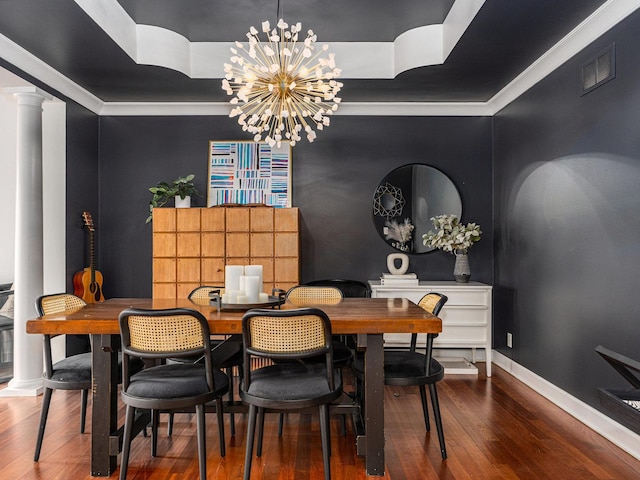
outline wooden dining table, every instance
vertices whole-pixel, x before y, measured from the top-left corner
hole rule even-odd
[[[92,344],[93,378],[92,383],[91,476],[108,476],[117,468],[117,459],[122,443],[122,426],[118,427],[117,406],[118,379],[117,352],[119,341],[118,317],[121,311],[130,307],[147,309],[190,308],[200,311],[208,320],[211,333],[228,335],[241,334],[243,310],[220,309],[208,304],[199,304],[187,299],[145,298],[113,298],[100,303],[89,304],[75,311],[48,315],[27,321],[27,334],[87,334],[91,336]],[[431,339],[442,331],[441,319],[425,311],[407,299],[365,298],[345,298],[339,304],[318,306],[330,316],[333,334],[357,334],[359,348],[364,352],[365,378],[364,386],[365,408],[361,415],[365,429],[356,437],[358,455],[364,455],[367,474],[373,476],[385,476],[384,443],[384,412],[383,333],[426,333]],[[297,308],[286,303],[279,308]]]

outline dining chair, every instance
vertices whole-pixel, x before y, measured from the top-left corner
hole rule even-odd
[[[42,379],[44,388],[40,422],[38,432],[34,457],[34,462],[39,460],[53,390],[81,390],[81,407],[80,432],[84,433],[85,429],[88,392],[92,385],[92,352],[76,353],[54,363],[52,352],[51,341],[56,335],[43,335],[44,357],[44,370]],[[74,295],[65,293],[42,295],[36,299],[35,306],[38,316],[59,313],[76,311],[86,306],[86,301]],[[138,358],[131,362],[131,370],[140,371],[145,364]],[[118,351],[118,383],[121,382],[122,353]]]
[[[444,367],[432,357],[433,350],[432,346],[433,336],[427,336],[426,351],[422,353],[417,351],[417,334],[411,334],[411,340],[408,348],[384,348],[384,385],[409,386],[418,386],[419,388],[426,430],[430,432],[430,425],[427,406],[426,387],[428,385],[439,441],[442,458],[446,460],[447,456],[436,385],[436,384],[444,378]],[[428,312],[437,315],[448,299],[445,295],[434,292],[430,292],[421,298],[418,305]],[[353,370],[360,386],[358,390],[360,391],[364,377],[364,363],[362,358],[358,357],[353,364]]]
[[[196,310],[180,308],[155,310],[129,308],[120,313],[119,320],[123,357],[123,379],[121,398],[126,406],[120,480],[126,479],[136,409],[151,410],[152,438],[152,457],[157,454],[157,437],[158,417],[159,411],[195,408],[196,417],[200,480],[206,480],[206,450],[205,403],[215,402],[216,407],[221,457],[225,456],[224,426],[222,396],[229,390],[229,381],[226,374],[212,366],[210,331],[206,318]],[[137,356],[156,364],[137,372],[130,370],[131,360]],[[167,363],[167,358],[193,357],[202,356],[205,362]]]
[[[338,288],[342,293],[344,298],[355,297],[363,297],[367,298],[371,296],[371,289],[368,283],[356,280],[346,279],[321,279],[307,282],[303,285],[312,286],[330,286]]]
[[[90,352],[72,355],[54,363],[52,355],[51,341],[56,335],[43,335],[44,357],[44,370],[42,378],[44,388],[40,422],[38,432],[34,457],[34,461],[39,461],[41,450],[49,409],[53,391],[57,389],[64,390],[81,390],[81,405],[80,432],[84,434],[85,428],[88,392],[91,387],[91,369],[92,361]],[[75,311],[80,309],[86,305],[85,301],[74,295],[62,293],[39,296],[36,300],[35,308],[39,317],[49,314]]]
[[[285,296],[285,300],[289,303],[297,307],[320,307],[323,305],[334,305],[340,303],[343,299],[343,293],[337,286],[316,286],[300,285],[295,286],[288,290]],[[353,351],[340,336],[334,335],[332,339],[333,357],[334,367],[338,367],[341,375],[341,368],[350,367],[354,356]],[[342,433],[346,436],[346,415],[342,414]],[[284,414],[280,415],[279,435],[281,435],[284,421]],[[320,361],[323,359],[319,357]]]
[[[252,462],[255,432],[258,424],[258,443],[256,451],[258,458],[262,453],[265,409],[280,411],[289,411],[317,406],[319,414],[325,480],[330,480],[330,449],[329,404],[341,396],[342,388],[340,376],[335,371],[331,335],[331,323],[326,313],[317,308],[298,308],[300,309],[276,310],[258,309],[250,310],[243,315],[242,325],[244,364],[252,366],[252,359],[270,359],[275,363],[252,370],[247,366],[240,390],[240,397],[249,407],[245,460],[244,480],[249,480]],[[319,355],[323,358],[322,362],[315,361]]]
[[[224,338],[211,338],[212,358],[214,367],[225,371],[229,379],[229,387],[228,398],[231,403],[234,401],[234,368],[237,370],[239,379],[243,376],[242,349],[241,347],[242,339],[241,335],[229,335]],[[199,305],[209,305],[211,292],[221,291],[224,287],[216,286],[199,286],[190,292],[188,299]],[[187,362],[203,361],[203,356],[196,358],[173,358],[169,361],[180,362]],[[230,435],[235,436],[235,414],[230,411]],[[171,436],[172,432],[174,417],[174,413],[170,411],[167,429],[168,435]]]
[[[312,286],[300,285],[292,287],[288,290],[285,296],[285,300],[289,303],[297,307],[320,307],[323,305],[334,305],[340,303],[343,299],[343,295],[340,289],[334,286]],[[338,338],[334,337],[333,342],[333,351],[334,365],[341,367],[350,365],[353,359],[353,352],[347,345]]]

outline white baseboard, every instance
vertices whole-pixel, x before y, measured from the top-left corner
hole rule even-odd
[[[640,436],[597,410],[520,365],[497,351],[493,351],[493,363],[501,368],[522,382],[595,431],[632,456],[640,460]]]

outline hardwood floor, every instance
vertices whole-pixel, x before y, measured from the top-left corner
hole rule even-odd
[[[493,378],[458,375],[449,375],[438,385],[448,456],[446,461],[441,460],[435,427],[430,434],[425,432],[418,391],[413,388],[385,387],[387,480],[452,479],[608,479],[625,480],[640,479],[640,462],[624,452],[543,398],[496,366]],[[33,463],[33,454],[42,397],[0,398],[0,478],[20,480],[65,480],[90,479],[89,470],[90,435],[79,433],[79,393],[54,391],[40,462]],[[252,479],[322,479],[323,475],[319,430],[316,417],[290,414],[286,418],[283,438],[277,438],[277,415],[268,415],[265,426],[265,445],[262,458],[254,460]],[[162,423],[157,458],[150,458],[149,438],[139,437],[133,441],[128,480],[197,479],[198,473],[194,418],[190,415],[176,415],[172,438],[166,436],[166,417]],[[236,415],[237,435],[231,439],[227,422],[227,457],[219,458],[215,416],[207,417],[210,432],[207,437],[208,457],[208,478],[219,480],[242,479],[245,430],[245,416]],[[363,459],[356,456],[351,427],[346,436],[341,436],[339,420],[332,420],[332,446],[331,471],[333,480],[365,479]],[[117,478],[117,471],[109,478]]]

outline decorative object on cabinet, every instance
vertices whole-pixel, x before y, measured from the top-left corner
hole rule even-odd
[[[468,249],[475,243],[480,240],[482,232],[478,224],[472,223],[465,224],[460,223],[456,215],[449,214],[436,216],[431,219],[437,231],[430,231],[422,237],[425,245],[436,248],[455,255],[456,259],[454,267],[454,277],[457,282],[464,283],[468,282],[471,274],[468,258]]]
[[[456,282],[462,283],[466,283],[469,281],[471,274],[469,261],[467,253],[461,253],[455,252],[455,260],[453,274]]]
[[[275,288],[286,290],[299,283],[299,220],[297,208],[276,208],[261,206],[251,207],[243,206],[181,209],[163,208],[155,210],[153,224],[153,296],[159,298],[184,298],[196,287],[202,285],[225,285],[225,266],[261,265],[263,269],[263,290],[270,293]]]
[[[408,255],[401,253],[392,253],[387,256],[387,267],[390,274],[395,275],[404,275],[407,271],[409,267],[409,259]],[[399,266],[395,266],[397,261],[401,261],[400,262]]]
[[[431,166],[422,164],[408,164],[393,170],[381,181],[374,194],[372,213],[374,225],[378,233],[385,242],[397,250],[409,253],[425,253],[435,249],[418,241],[431,227],[429,218],[446,213],[462,214],[462,203],[459,192],[453,182],[445,173]]]
[[[398,285],[383,285],[380,280],[369,280],[373,298],[405,298],[417,304],[425,294],[436,291],[447,296],[448,301],[438,315],[442,320],[442,332],[434,339],[433,348],[462,349],[471,349],[471,361],[461,358],[449,358],[438,354],[438,359],[445,367],[447,373],[470,373],[477,374],[476,361],[476,348],[485,349],[486,375],[491,377],[492,341],[492,286],[478,282],[460,283],[453,281],[421,281],[416,286]],[[396,334],[385,334],[385,346],[405,345],[404,336]]]
[[[280,146],[271,146],[266,143],[262,143],[246,141],[209,141],[209,148],[208,171],[209,175],[208,196],[207,206],[231,204],[262,204],[275,207],[291,207],[291,147],[287,141]]]
[[[292,146],[301,140],[302,130],[310,143],[317,137],[314,127],[318,130],[330,125],[330,116],[337,110],[341,99],[337,96],[343,84],[334,80],[340,76],[341,70],[335,67],[334,53],[326,53],[328,46],[324,44],[316,53],[315,46],[317,36],[309,29],[305,41],[298,43],[298,37],[303,25],[299,22],[290,26],[279,16],[280,20],[272,31],[269,21],[262,22],[262,30],[266,38],[260,41],[257,30],[252,26],[247,34],[248,48],[238,41],[231,49],[232,55],[229,63],[224,64],[225,77],[222,81],[222,88],[229,95],[235,95],[230,101],[232,109],[228,116],[237,118],[243,130],[253,134],[256,142],[263,140],[270,146],[280,146],[282,141],[290,141]]]
[[[163,181],[148,189],[154,195],[150,201],[149,214],[146,223],[152,221],[154,208],[162,207],[167,204],[170,199],[175,198],[175,208],[189,208],[191,205],[191,197],[200,195],[193,183],[194,174],[190,174],[185,177],[179,177],[171,182],[171,184]]]

